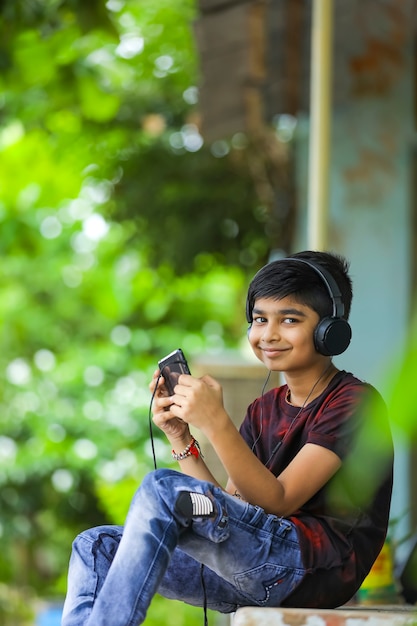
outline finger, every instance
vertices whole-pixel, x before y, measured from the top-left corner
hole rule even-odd
[[[198,379],[197,379],[191,375],[187,374],[181,374],[178,378],[178,380],[177,384],[186,386],[188,387],[193,386]]]
[[[153,416],[152,418],[153,422],[159,426],[161,428],[169,422],[176,418],[175,417],[168,408],[168,409],[156,412]]]
[[[152,392],[156,387],[158,385],[159,387],[159,382],[161,378],[159,370],[155,370],[155,371],[153,374],[152,379],[149,384],[149,387]]]
[[[157,380],[152,380],[150,384],[149,385],[151,392],[155,394],[155,397],[168,397],[169,395],[168,391],[167,391],[164,378],[162,376],[158,376]]]
[[[168,396],[166,392],[161,391],[156,394],[153,401],[153,411],[156,412],[167,411],[173,402],[172,397]]]
[[[212,377],[209,375],[207,374],[201,377],[201,381],[205,383],[208,386],[213,388],[217,388],[220,386],[217,380],[216,380]]]

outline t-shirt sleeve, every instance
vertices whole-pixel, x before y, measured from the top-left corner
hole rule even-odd
[[[253,403],[248,406],[245,416],[239,428],[239,431],[242,437],[248,445],[251,448],[255,441],[255,436],[254,434],[256,426],[257,407],[257,403],[256,399]]]
[[[316,416],[315,422],[309,432],[307,443],[313,443],[331,450],[337,454],[342,460],[351,452],[353,444],[359,433],[373,417],[377,412],[383,424],[386,419],[386,407],[380,395],[371,385],[360,383],[345,386],[329,398],[328,402],[324,403],[321,409]]]

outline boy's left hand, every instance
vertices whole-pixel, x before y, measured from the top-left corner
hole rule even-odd
[[[196,378],[190,375],[182,374],[179,378],[178,383],[175,388],[175,394],[170,398],[173,403],[170,409],[171,413],[184,421],[198,428],[208,436],[211,430],[217,428],[220,424],[222,420],[227,419],[227,415],[224,409],[222,388],[220,384],[210,376],[206,375],[200,378]]]

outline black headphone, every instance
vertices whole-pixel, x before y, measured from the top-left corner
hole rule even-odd
[[[332,315],[321,319],[315,329],[314,334],[314,343],[316,351],[325,356],[331,356],[340,354],[346,350],[350,343],[352,334],[351,328],[347,320],[343,318],[344,308],[340,290],[333,276],[323,267],[316,263],[299,258],[290,257],[284,260],[300,262],[310,266],[321,278],[327,289],[332,302],[333,308]],[[252,316],[249,307],[248,300],[246,312],[248,322],[252,324]]]

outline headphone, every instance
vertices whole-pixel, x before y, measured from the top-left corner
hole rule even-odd
[[[331,316],[327,316],[321,319],[315,329],[314,334],[314,343],[316,351],[325,356],[339,355],[346,350],[350,343],[352,334],[351,328],[347,320],[343,318],[344,310],[344,306],[340,290],[334,278],[325,268],[318,264],[304,259],[290,257],[284,260],[304,263],[310,267],[319,275],[327,289],[332,302],[333,310]],[[246,315],[249,324],[253,322],[248,300],[247,299]]]

